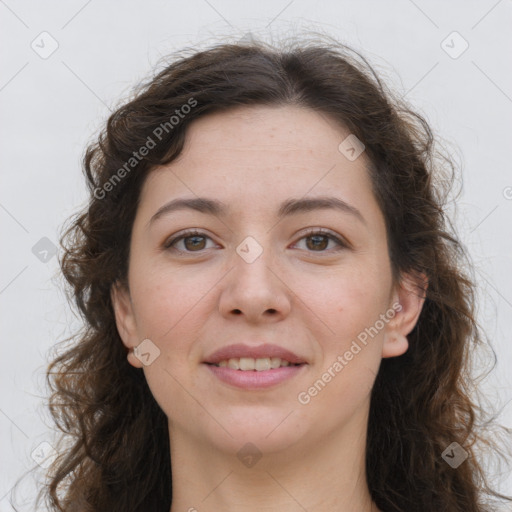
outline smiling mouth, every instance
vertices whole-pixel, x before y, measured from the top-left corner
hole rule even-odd
[[[230,369],[244,371],[266,371],[282,367],[293,366],[302,366],[306,363],[300,363],[296,364],[277,357],[255,358],[245,357],[239,358],[232,358],[220,361],[217,363],[205,363],[212,366],[221,367],[226,367]]]

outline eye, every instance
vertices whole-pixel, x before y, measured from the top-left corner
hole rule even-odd
[[[177,236],[176,236],[165,242],[164,247],[167,249],[174,249],[183,252],[198,252],[206,248],[206,241],[207,239],[211,240],[211,238],[199,231],[193,230],[189,230],[184,232]],[[175,249],[179,242],[183,242],[185,249],[180,248]]]
[[[348,244],[328,230],[320,228],[308,231],[299,241],[306,241],[306,250],[313,252],[336,252],[348,247]],[[195,230],[189,230],[171,238],[164,243],[164,248],[186,253],[199,252],[206,249],[211,248],[206,246],[208,240],[212,241],[210,237],[199,231]],[[327,251],[326,250],[331,241],[338,247]],[[182,243],[181,247],[178,246]]]
[[[310,231],[298,241],[298,242],[305,240],[306,250],[310,250],[312,252],[336,252],[348,247],[348,244],[328,230],[324,229],[316,229]],[[329,242],[334,242],[338,247],[328,251],[324,250],[329,246]]]

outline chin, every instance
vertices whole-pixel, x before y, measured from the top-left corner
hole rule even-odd
[[[221,423],[229,433],[219,427],[212,430],[212,425],[208,425],[208,433],[203,433],[203,439],[208,438],[212,444],[217,445],[219,449],[237,454],[240,449],[249,443],[253,445],[262,453],[267,454],[283,451],[301,441],[302,437],[305,433],[304,424],[298,425],[298,418],[296,414],[290,414],[293,408],[246,407],[232,409],[229,414],[225,414]]]

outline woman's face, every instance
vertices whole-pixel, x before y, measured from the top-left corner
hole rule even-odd
[[[151,172],[144,185],[132,232],[128,278],[129,292],[117,290],[113,295],[119,332],[125,345],[133,349],[128,358],[131,364],[143,369],[153,395],[169,419],[170,431],[234,453],[249,441],[268,453],[299,443],[304,448],[352,423],[364,430],[370,394],[382,357],[398,356],[407,350],[406,334],[414,328],[423,301],[392,282],[384,218],[373,195],[364,153],[350,150],[351,139],[339,146],[351,134],[312,110],[288,107],[246,107],[203,117],[190,125],[184,150],[178,159]],[[293,353],[302,364],[294,367],[276,359],[282,349]],[[171,206],[175,200],[193,200],[199,208]],[[236,344],[243,352],[229,351],[214,358],[214,352]],[[256,353],[250,350],[265,344],[275,346]],[[255,363],[260,370],[236,370],[237,363],[248,369]],[[179,237],[188,229],[195,233]]]

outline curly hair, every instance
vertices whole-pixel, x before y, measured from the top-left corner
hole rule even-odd
[[[118,334],[110,292],[115,283],[126,283],[131,233],[142,185],[153,168],[172,162],[183,150],[187,126],[200,116],[247,105],[294,105],[311,109],[347,128],[364,143],[374,195],[385,218],[390,259],[395,280],[404,272],[422,273],[429,278],[424,307],[412,332],[408,335],[409,349],[403,356],[382,360],[371,394],[366,451],[366,475],[371,496],[382,512],[491,512],[486,500],[491,496],[511,500],[491,489],[475,454],[479,445],[493,448],[493,441],[476,419],[483,410],[472,398],[471,354],[484,342],[475,316],[475,281],[464,270],[465,249],[446,218],[445,209],[455,176],[453,161],[439,152],[428,122],[388,89],[362,54],[335,41],[303,41],[280,46],[259,42],[215,45],[205,50],[185,50],[135,89],[131,97],[110,115],[103,131],[85,152],[83,164],[89,193],[88,205],[71,219],[62,235],[61,269],[68,284],[69,299],[75,302],[85,325],[71,340],[72,344],[50,362],[47,378],[51,391],[49,408],[61,435],[61,452],[50,469],[50,480],[43,493],[52,511],[168,512],[173,497],[167,419],[152,395],[142,372],[127,363],[127,351]],[[469,454],[467,460],[455,470],[440,455],[455,441]]]

